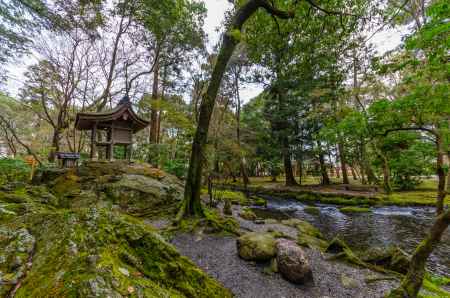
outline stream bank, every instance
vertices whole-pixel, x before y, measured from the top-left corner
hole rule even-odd
[[[207,234],[200,230],[193,233],[179,233],[172,240],[172,244],[176,246],[180,253],[188,257],[211,276],[220,282],[227,288],[231,290],[236,297],[246,298],[273,297],[331,297],[383,297],[388,291],[396,286],[398,281],[390,279],[385,280],[386,276],[368,269],[353,266],[340,261],[327,260],[331,255],[323,253],[316,249],[302,248],[310,262],[314,281],[303,285],[295,285],[284,279],[280,275],[269,270],[270,264],[249,262],[238,257],[236,242],[236,236],[223,236]],[[258,223],[237,216],[242,210],[242,206],[234,205],[232,211],[240,225],[241,232],[255,231],[259,232],[278,231],[289,237],[296,238],[297,230],[281,223],[276,220],[269,220]]]
[[[246,187],[240,184],[219,184],[213,185],[218,189],[237,191],[253,195],[286,199],[295,199],[303,203],[314,204],[318,203],[339,205],[346,206],[412,206],[435,207],[434,192],[432,200],[428,197],[415,196],[399,193],[388,195],[380,191],[378,187],[335,184],[325,186],[321,185],[293,186],[286,186],[279,184],[257,185],[249,185]],[[450,205],[449,197],[444,204]]]

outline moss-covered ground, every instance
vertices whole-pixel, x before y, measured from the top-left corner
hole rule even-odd
[[[0,297],[31,297],[231,297],[231,293],[216,281],[207,275],[188,259],[184,257],[155,230],[144,222],[145,217],[137,217],[136,213],[142,214],[143,205],[150,205],[164,215],[168,215],[166,207],[170,208],[179,199],[171,197],[178,192],[165,180],[172,178],[158,176],[149,168],[133,169],[144,174],[127,173],[114,170],[114,175],[99,166],[95,171],[52,174],[57,176],[56,179],[41,178],[40,186],[21,184],[0,186]],[[141,185],[124,183],[121,187],[135,189],[131,197],[120,199],[113,193],[104,192],[109,187],[120,190],[117,182],[126,181],[126,175],[136,175],[149,178],[141,180],[153,193],[138,190]],[[140,204],[138,200],[144,200],[145,204]],[[167,200],[167,207],[162,203]]]
[[[328,186],[319,186],[320,181],[318,177],[304,177],[302,180],[302,185],[298,187],[285,187],[282,178],[276,182],[272,182],[269,177],[251,177],[251,183],[247,186],[247,191],[257,194],[271,195],[277,197],[295,198],[303,202],[312,203],[318,202],[322,203],[349,206],[384,206],[392,205],[399,206],[434,206],[436,202],[436,196],[437,182],[432,179],[424,180],[415,190],[406,191],[394,190],[391,194],[386,194],[381,191],[381,187],[366,185],[362,185],[358,182],[353,180],[350,186],[346,187],[340,184],[338,179],[334,178],[332,180],[333,184]],[[223,181],[223,185],[218,183],[219,187],[223,186],[237,190],[244,190],[243,184],[239,181],[234,183]],[[445,204],[450,206],[450,196],[446,197]]]

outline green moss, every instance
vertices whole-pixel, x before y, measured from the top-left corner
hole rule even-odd
[[[249,199],[251,199],[253,205],[258,206],[264,207],[267,206],[267,201],[264,199],[260,197],[256,196],[253,196]]]
[[[101,203],[111,200],[101,191],[98,196],[87,189],[93,185],[82,182],[86,177],[73,178],[64,173],[64,177],[52,184],[52,191],[63,198],[67,199],[67,204],[61,204],[43,187],[28,187],[15,191],[0,192],[0,210],[5,210],[9,213],[15,212],[14,216],[2,217],[0,211],[0,254],[8,260],[21,260],[20,264],[3,268],[1,263],[2,279],[9,278],[14,282],[8,285],[0,284],[0,296],[4,296],[19,280],[22,284],[14,297],[115,297],[119,296],[144,297],[232,297],[231,293],[216,281],[207,275],[186,258],[181,255],[157,233],[140,219],[124,213],[124,209]],[[201,223],[232,230],[237,228],[237,223],[210,213],[208,219]],[[68,200],[63,185],[73,187],[77,192],[76,196]],[[30,260],[32,265],[28,270],[26,264]],[[90,184],[99,178],[89,178]],[[98,182],[97,189],[102,190],[102,184]],[[109,177],[103,183],[111,183]],[[163,204],[157,208],[164,208]]]
[[[273,233],[263,232],[251,232],[243,235],[238,238],[237,241],[238,252],[240,257],[246,260],[253,261],[267,261],[275,257],[276,253],[276,238]]]
[[[320,192],[311,190],[301,189],[292,190],[291,188],[286,188],[280,187],[278,183],[274,183],[263,180],[257,180],[253,179],[250,185],[246,186],[248,191],[257,195],[262,194],[280,198],[295,198],[301,202],[310,203],[314,203],[319,202],[327,204],[332,204],[346,206],[359,206],[363,205],[372,206],[395,205],[402,206],[435,206],[436,202],[436,182],[430,182],[414,191],[410,191],[394,192],[389,195],[379,194],[362,196],[357,192],[351,193],[347,192],[343,193],[338,190],[334,192]],[[239,182],[228,185],[222,185],[223,188],[229,187],[238,190],[244,190],[244,186]],[[444,204],[450,205],[450,195],[445,200]],[[310,184],[317,184],[318,181],[312,180]]]
[[[289,226],[297,228],[298,232],[297,243],[302,246],[323,250],[328,245],[320,231],[309,223],[305,221],[296,218],[292,218],[287,220],[283,220],[281,223]]]
[[[241,41],[241,37],[242,35],[240,30],[238,29],[234,29],[230,31],[229,34],[236,42],[240,42]]]
[[[316,215],[320,214],[320,209],[318,207],[312,206],[307,206],[304,208],[304,212],[311,214]]]
[[[231,203],[237,205],[241,205],[246,206],[244,205],[249,205],[249,201],[243,193],[239,191],[223,190],[216,190],[215,192],[215,196],[222,199],[223,200],[230,200]]]
[[[246,208],[244,208],[238,215],[244,219],[252,221],[256,219],[257,217],[255,213],[250,209]]]
[[[371,212],[371,210],[370,208],[362,207],[343,207],[339,209],[342,213],[362,213]]]

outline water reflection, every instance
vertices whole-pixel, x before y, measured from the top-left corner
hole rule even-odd
[[[372,208],[372,213],[360,213],[342,214],[337,207],[332,205],[319,204],[320,213],[316,215],[304,212],[305,205],[295,200],[268,198],[267,208],[254,208],[255,213],[260,217],[282,219],[293,217],[307,220],[320,229],[328,239],[338,236],[343,239],[355,249],[363,249],[373,246],[381,246],[386,247],[393,244],[398,245],[410,254],[417,245],[426,235],[433,221],[434,215],[434,208],[411,207],[380,207]],[[447,230],[438,246],[430,257],[428,264],[428,269],[436,273],[450,276],[450,231]]]

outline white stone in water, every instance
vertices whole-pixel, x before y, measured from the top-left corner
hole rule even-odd
[[[125,268],[119,267],[119,269],[118,270],[123,274],[126,276],[129,276],[129,271]]]

